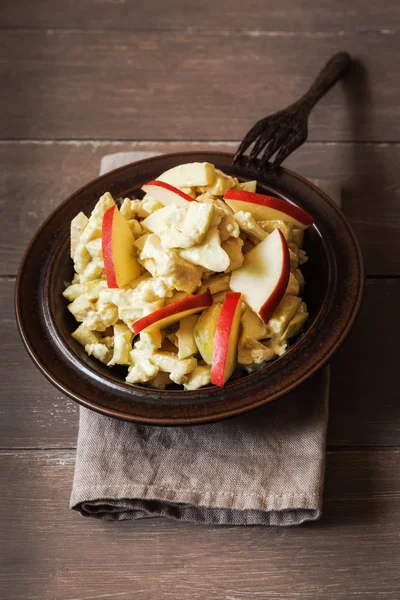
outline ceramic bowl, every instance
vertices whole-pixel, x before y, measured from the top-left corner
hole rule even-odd
[[[109,416],[126,420],[161,425],[196,424],[218,420],[258,408],[287,394],[324,366],[344,340],[351,328],[360,307],[364,281],[362,256],[355,236],[344,214],[323,192],[301,176],[283,168],[274,173],[258,172],[255,167],[249,168],[243,162],[232,168],[232,154],[210,152],[163,155],[133,163],[115,170],[90,182],[65,200],[46,220],[34,236],[22,260],[16,286],[16,313],[19,329],[28,352],[38,367],[58,389],[81,404]],[[118,367],[110,369],[85,353],[83,348],[70,336],[77,323],[66,308],[67,302],[61,295],[66,283],[73,277],[73,267],[69,255],[69,229],[72,218],[80,211],[89,214],[100,196],[109,190],[115,198],[131,195],[139,191],[142,185],[173,166],[194,161],[209,161],[220,169],[243,180],[257,179],[259,192],[276,196],[298,205],[314,216],[316,224],[306,231],[304,247],[309,255],[309,261],[302,267],[306,282],[303,297],[309,309],[310,317],[303,334],[298,337],[283,356],[276,359],[257,372],[227,383],[224,389],[212,386],[194,391],[183,391],[178,389],[160,390],[125,383],[126,368]]]

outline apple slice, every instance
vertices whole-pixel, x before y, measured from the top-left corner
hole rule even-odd
[[[242,293],[244,301],[266,322],[267,322],[282,299],[288,286],[290,274],[290,260],[287,242],[279,229],[275,229],[271,234],[246,254],[242,267],[232,272],[230,284],[231,290]]]
[[[143,317],[132,324],[132,328],[135,334],[149,330],[154,327],[161,329],[174,324],[188,316],[196,313],[212,305],[213,299],[209,289],[207,292],[195,295],[189,296],[171,303]]]
[[[179,189],[165,182],[157,180],[153,180],[142,186],[142,190],[158,202],[164,205],[164,206],[175,205],[186,208],[189,206],[189,202],[197,201]]]
[[[237,190],[231,189],[226,192],[223,199],[234,212],[242,211],[246,212],[250,212],[256,221],[273,220],[281,220],[292,223],[301,229],[305,229],[312,225],[314,221],[313,217],[300,208],[286,201],[277,198],[243,190]]]
[[[102,222],[102,251],[107,284],[108,288],[120,288],[129,283],[140,275],[140,266],[136,258],[134,245],[135,240],[127,222],[119,211],[116,204],[107,210],[104,214]]]
[[[214,338],[212,359],[211,378],[212,383],[222,388],[225,383],[230,377],[235,369],[241,316],[241,303],[242,293],[228,292],[221,310],[216,329]]]

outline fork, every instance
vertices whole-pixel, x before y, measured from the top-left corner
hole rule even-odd
[[[308,136],[308,118],[312,109],[322,96],[343,76],[350,64],[351,58],[347,52],[339,52],[332,57],[321,70],[312,86],[298,101],[285,108],[258,121],[245,136],[239,146],[233,160],[233,165],[241,158],[249,147],[255,143],[247,160],[248,165],[255,163],[258,170],[265,168],[275,153],[274,167],[279,167],[284,160],[295,150],[305,142]]]

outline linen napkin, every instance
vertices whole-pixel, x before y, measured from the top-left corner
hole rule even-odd
[[[70,507],[83,515],[108,520],[136,519],[162,516],[184,521],[225,525],[294,525],[319,518],[321,513],[325,463],[325,449],[328,415],[329,367],[326,367],[284,398],[261,409],[218,423],[184,427],[160,427],[129,423],[110,418],[81,407],[74,479]],[[116,153],[102,158],[101,173],[156,154],[150,152]],[[316,184],[325,189],[330,196],[340,202],[340,186],[320,182]]]

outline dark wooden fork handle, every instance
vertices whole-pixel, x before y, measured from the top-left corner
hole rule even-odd
[[[308,91],[294,104],[298,106],[301,105],[309,112],[324,94],[342,77],[349,66],[351,61],[350,55],[345,52],[339,52],[330,59],[319,73],[315,81]]]

